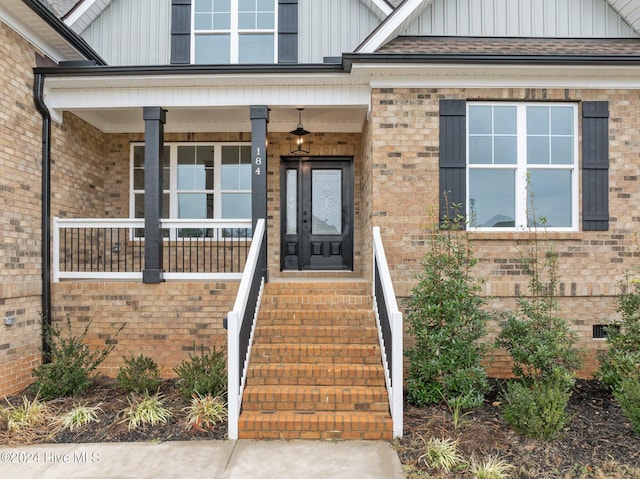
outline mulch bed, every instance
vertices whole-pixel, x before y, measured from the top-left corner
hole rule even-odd
[[[516,434],[502,419],[499,401],[500,384],[496,383],[484,405],[464,416],[458,428],[454,428],[450,412],[444,404],[421,408],[405,405],[404,437],[394,443],[408,476],[412,478],[472,478],[469,470],[446,473],[432,470],[419,459],[424,452],[424,444],[430,437],[457,438],[459,450],[468,461],[473,457],[480,459],[497,454],[515,467],[510,477],[514,479],[634,479],[640,479],[640,439],[609,393],[597,381],[577,381],[569,406],[573,419],[558,440],[547,442],[528,439]],[[185,429],[186,415],[184,408],[190,403],[180,395],[174,380],[164,381],[160,389],[166,400],[165,405],[173,414],[167,423],[130,430],[123,421],[122,413],[129,405],[128,395],[115,387],[114,380],[99,378],[88,391],[74,397],[54,400],[47,403],[51,411],[64,413],[77,404],[100,405],[100,423],[92,423],[72,431],[58,431],[52,434],[52,424],[30,429],[22,433],[0,431],[0,444],[159,441],[214,440],[227,439],[226,421],[207,433]],[[22,394],[8,399],[13,405],[22,402]]]
[[[31,428],[20,434],[0,431],[0,444],[49,443],[127,442],[140,441],[173,441],[226,439],[227,435],[226,420],[212,431],[194,431],[185,427],[187,414],[184,409],[191,402],[182,398],[174,380],[165,380],[159,388],[165,399],[164,407],[171,411],[172,415],[166,423],[160,423],[154,427],[144,426],[131,430],[123,420],[123,411],[129,407],[129,395],[115,386],[114,380],[99,377],[88,390],[75,396],[47,401],[50,410],[64,412],[71,410],[77,404],[100,407],[99,418],[100,422],[88,424],[72,431],[66,430],[52,433],[52,425],[45,425],[39,428]],[[13,405],[22,403],[22,394],[8,399]],[[27,398],[32,399],[33,395],[25,392]]]
[[[450,412],[445,405],[416,408],[405,404],[405,435],[396,445],[401,461],[407,468],[410,477],[431,477],[436,478],[473,477],[468,471],[445,473],[432,470],[419,460],[424,452],[424,442],[431,437],[458,439],[459,450],[468,461],[472,457],[479,459],[497,454],[515,467],[510,477],[516,479],[560,478],[564,479],[581,478],[616,478],[623,479],[640,478],[640,437],[635,434],[629,421],[625,418],[609,392],[597,381],[577,381],[569,406],[569,411],[573,418],[557,440],[548,442],[524,438],[516,434],[501,417],[497,383],[483,406],[471,412],[463,418],[463,425],[455,429]]]

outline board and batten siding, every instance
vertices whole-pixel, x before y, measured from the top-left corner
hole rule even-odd
[[[605,0],[434,0],[403,34],[408,35],[469,36],[479,36],[550,37],[637,37],[638,35]]]
[[[340,56],[346,52],[351,52],[382,22],[359,0],[300,0],[298,5],[299,11],[299,63],[322,63],[324,57]]]
[[[171,0],[115,0],[102,13],[81,35],[109,64],[114,66],[131,65],[165,65],[170,63]]]

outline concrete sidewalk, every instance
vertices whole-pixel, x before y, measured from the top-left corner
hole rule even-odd
[[[271,479],[303,478],[308,479],[400,479],[404,477],[397,454],[389,443],[376,441],[346,441],[336,442],[314,441],[266,441],[241,440],[237,441],[197,441],[150,443],[51,444],[27,446],[0,446],[0,477],[25,479],[38,478],[54,479],[101,478],[158,478]]]

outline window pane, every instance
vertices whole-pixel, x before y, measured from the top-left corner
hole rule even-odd
[[[256,0],[239,0],[239,4],[238,5],[239,11],[255,11],[256,9]]]
[[[144,167],[144,146],[140,145],[136,146],[135,145],[133,151],[134,157],[134,167]]]
[[[133,189],[136,190],[144,190],[145,186],[144,173],[144,169],[136,168],[133,173]]]
[[[210,30],[213,28],[212,17],[211,13],[206,13],[202,14],[196,13],[194,16],[194,30]]]
[[[516,164],[517,160],[517,142],[515,136],[496,136],[494,139],[494,164]]]
[[[275,10],[275,5],[274,0],[257,0],[257,7],[258,11],[263,12],[274,12]]]
[[[199,219],[213,218],[213,194],[204,194],[182,193],[178,195],[178,218]]]
[[[200,64],[230,64],[230,35],[195,35],[195,63]]]
[[[274,13],[257,13],[257,21],[256,25],[257,29],[274,29]]]
[[[574,113],[574,109],[571,107],[551,107],[551,134],[558,135],[573,135],[574,131],[573,123]]]
[[[549,134],[549,107],[539,106],[528,106],[526,110],[527,124],[527,134],[544,135]]]
[[[274,59],[274,38],[273,34],[248,34],[239,36],[239,63],[273,63]]]
[[[251,190],[251,169],[250,146],[248,149],[250,154],[247,154],[247,147],[229,146],[222,147],[222,167],[221,187],[225,190]]]
[[[549,151],[549,137],[544,136],[538,137],[532,137],[530,135],[527,139],[527,164],[550,164]]]
[[[469,169],[469,213],[471,225],[479,227],[515,227],[515,170],[481,169]]]
[[[311,185],[312,193],[311,205],[312,227],[312,234],[317,235],[336,235],[342,233],[342,170],[312,170],[312,181]]]
[[[469,164],[492,164],[492,137],[472,137],[469,138]]]
[[[492,134],[492,106],[469,106],[469,134]]]
[[[574,163],[573,144],[573,137],[551,137],[551,164],[565,164],[569,165]]]
[[[221,198],[222,204],[222,218],[229,219],[251,219],[251,193],[223,193]]]
[[[529,196],[533,198],[528,206],[528,220],[530,226],[539,225],[549,227],[572,227],[572,207],[571,170],[542,170],[530,169],[529,174]]]
[[[195,2],[194,6],[195,12],[211,12],[213,9],[213,0],[195,0]]]
[[[297,169],[288,169],[286,173],[286,234],[293,235],[297,234]]]
[[[238,13],[238,28],[243,30],[252,29],[256,29],[256,14],[252,12],[250,13]]]
[[[494,134],[516,134],[517,117],[516,114],[516,107],[512,106],[504,107],[494,107]]]
[[[229,30],[231,27],[231,17],[230,13],[217,13],[213,15],[213,30]]]

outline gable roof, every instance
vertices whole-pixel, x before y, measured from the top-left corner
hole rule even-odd
[[[433,0],[404,0],[378,27],[375,31],[370,34],[355,50],[356,53],[373,53],[400,34],[404,30],[429,6],[433,4]],[[640,34],[640,0],[603,0],[618,13],[621,17],[636,33]]]

